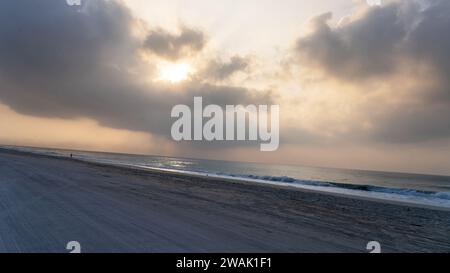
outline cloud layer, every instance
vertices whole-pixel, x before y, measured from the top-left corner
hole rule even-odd
[[[341,85],[352,86],[360,100],[364,100],[354,112],[351,123],[354,128],[348,132],[354,136],[362,135],[369,139],[385,142],[406,142],[427,141],[450,136],[450,82],[448,76],[450,72],[450,55],[448,51],[450,45],[450,1],[432,0],[428,1],[391,1],[383,6],[374,6],[345,19],[337,26],[330,26],[331,12],[315,17],[311,22],[310,33],[298,39],[295,45],[295,54],[300,65],[336,81]],[[365,128],[356,126],[360,122],[365,124]],[[343,90],[340,96],[348,95]]]
[[[170,111],[173,106],[179,104],[191,105],[194,96],[203,96],[205,103],[228,104],[267,102],[271,100],[268,94],[256,92],[239,87],[220,86],[191,81],[176,86],[146,81],[144,77],[150,74],[155,65],[151,60],[144,61],[140,56],[142,49],[150,49],[161,56],[173,59],[181,57],[193,50],[201,50],[204,43],[203,34],[184,28],[179,36],[173,36],[163,31],[149,33],[145,41],[132,34],[136,22],[129,10],[117,1],[93,0],[84,1],[82,8],[65,5],[65,1],[43,0],[38,1],[30,0],[17,1],[13,0],[0,1],[0,86],[0,101],[19,113],[42,117],[77,118],[87,118],[92,119],[107,127],[152,133],[169,138],[171,122]]]

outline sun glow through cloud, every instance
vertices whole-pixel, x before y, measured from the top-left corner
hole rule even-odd
[[[189,64],[183,63],[165,63],[159,66],[159,79],[163,81],[167,81],[172,83],[176,83],[187,80],[192,72],[192,68]]]

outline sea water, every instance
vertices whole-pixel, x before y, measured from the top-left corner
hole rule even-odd
[[[168,171],[216,177],[230,178],[260,183],[272,184],[338,194],[421,204],[450,208],[450,176],[400,173],[359,170],[355,170],[285,165],[235,162],[159,156],[110,153],[38,148],[3,146],[5,148],[59,157],[68,157],[72,154],[74,158],[86,161]]]

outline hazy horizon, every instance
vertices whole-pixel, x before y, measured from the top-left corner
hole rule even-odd
[[[21,146],[13,145],[4,145],[0,144],[0,148],[2,147],[24,148],[35,149],[67,151],[80,152],[96,153],[115,154],[121,155],[142,156],[170,158],[188,159],[193,160],[202,160],[204,161],[209,160],[221,162],[238,163],[260,164],[265,165],[270,165],[274,166],[278,165],[282,166],[301,167],[311,168],[326,169],[333,169],[347,171],[359,171],[379,173],[391,173],[419,175],[430,176],[446,177],[450,177],[450,174],[416,173],[412,172],[390,171],[379,169],[360,169],[342,168],[330,166],[306,165],[291,163],[293,164],[287,163],[283,164],[281,163],[261,162],[256,161],[249,161],[229,160],[217,158],[183,157],[185,156],[171,156],[159,154],[151,154],[135,152],[136,153],[118,152],[111,151],[105,150],[90,150],[52,147]]]

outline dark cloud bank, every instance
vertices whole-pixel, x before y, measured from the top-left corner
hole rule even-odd
[[[387,95],[383,100],[371,102],[362,114],[372,121],[374,128],[367,137],[378,141],[389,142],[412,142],[446,138],[450,135],[450,0],[405,1],[392,1],[384,6],[371,8],[361,16],[351,19],[339,26],[333,27],[328,23],[333,14],[329,13],[318,16],[312,20],[312,30],[310,34],[297,40],[295,50],[300,64],[324,72],[329,76],[341,81],[358,85],[362,95],[369,93],[368,85],[375,82],[391,85]],[[401,80],[392,78],[396,75],[409,75]],[[388,101],[401,101],[403,102],[389,105]],[[416,83],[412,87],[410,81]]]
[[[271,99],[269,95],[251,91],[244,88],[203,84],[194,81],[188,82],[178,87],[167,87],[145,83],[141,79],[145,72],[140,70],[142,63],[138,53],[144,49],[171,60],[202,49],[205,39],[203,33],[184,28],[179,35],[173,35],[160,30],[150,32],[145,42],[131,35],[135,21],[129,10],[117,1],[91,0],[85,1],[81,8],[67,5],[65,1],[45,0],[1,0],[0,8],[0,101],[20,113],[36,116],[49,117],[72,118],[86,117],[96,120],[102,125],[115,128],[147,132],[168,137],[171,125],[170,112],[173,106],[180,103],[191,105],[195,95],[203,96],[205,103],[215,103],[221,105],[247,103],[269,103]]]

